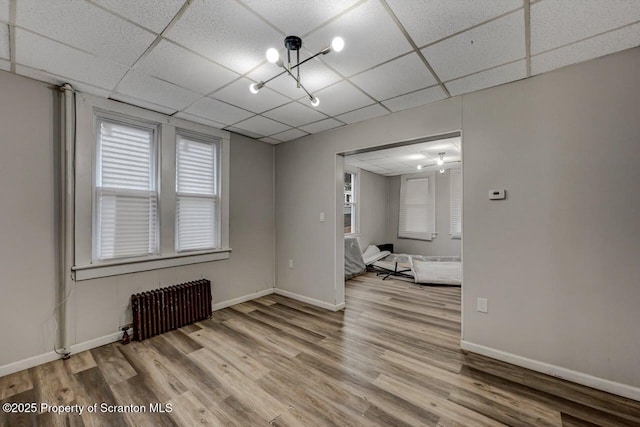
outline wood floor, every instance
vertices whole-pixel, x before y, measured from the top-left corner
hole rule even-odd
[[[85,413],[0,414],[1,426],[36,425],[190,426],[194,425],[267,426],[492,426],[496,425],[567,426],[593,426],[640,425],[640,404],[472,354],[464,354],[459,350],[460,328],[460,288],[420,287],[404,281],[380,280],[372,273],[347,282],[347,310],[334,313],[274,295],[215,312],[213,318],[140,343],[110,345],[0,378],[0,403],[30,402],[82,406]],[[103,401],[107,409],[146,408],[146,413],[100,413]],[[150,403],[171,404],[162,412],[151,412]],[[97,412],[89,413],[86,407],[98,403]]]

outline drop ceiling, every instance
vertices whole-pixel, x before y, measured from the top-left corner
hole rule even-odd
[[[523,78],[640,45],[640,1],[632,0],[314,0],[189,0],[0,0],[0,69],[56,84],[68,82],[79,90],[250,136],[273,144]],[[247,86],[275,75],[280,70],[265,60],[264,53],[269,46],[282,49],[284,36],[293,34],[303,37],[302,59],[327,46],[335,35],[345,39],[345,50],[320,57],[301,67],[302,83],[320,99],[320,106],[311,109],[306,96],[289,77],[279,77],[253,96]]]
[[[357,168],[381,175],[390,176],[417,173],[421,171],[417,169],[420,165],[424,171],[438,169],[437,164],[441,152],[445,168],[461,165],[461,137],[450,138],[373,151],[345,156],[345,168]]]

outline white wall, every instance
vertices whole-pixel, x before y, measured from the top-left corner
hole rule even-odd
[[[388,177],[388,213],[387,240],[394,244],[394,252],[399,253],[415,254],[433,256],[461,256],[461,239],[451,239],[449,235],[450,229],[450,171],[446,169],[445,174],[435,173],[436,213],[436,230],[437,236],[431,241],[398,238],[398,231],[400,196],[400,176]]]
[[[387,177],[380,175],[361,169],[359,173],[360,185],[359,184],[360,195],[359,199],[360,203],[360,211],[359,215],[360,223],[360,230],[359,241],[362,252],[371,244],[378,244],[387,243],[387,227],[388,223],[387,210],[388,200],[387,181]]]
[[[3,366],[52,351],[55,340],[56,250],[56,194],[57,166],[54,148],[57,143],[59,106],[56,92],[43,83],[0,71],[0,87],[4,88],[0,101],[0,127],[2,134],[0,145],[0,196],[4,203],[0,215],[0,323],[5,326],[0,331],[0,373]],[[220,261],[78,282],[72,295],[71,344],[81,343],[117,332],[120,326],[130,321],[129,298],[132,293],[204,277],[212,280],[214,304],[274,288],[274,148],[270,145],[233,134],[231,138],[230,182],[230,246],[234,249],[229,260]]]
[[[640,387],[640,370],[636,364],[640,355],[640,285],[640,263],[636,262],[640,251],[640,167],[640,124],[639,118],[640,92],[640,49],[636,48],[519,82],[409,110],[278,145],[276,151],[277,287],[327,302],[342,301],[342,245],[337,245],[341,227],[336,223],[342,170],[335,153],[458,130],[463,130],[464,170],[464,313],[464,340],[483,346],[635,387]],[[490,202],[486,199],[489,188],[506,188],[509,195],[506,201]],[[489,314],[474,311],[476,296],[489,297]],[[320,211],[333,212],[323,224],[316,220]],[[286,261],[294,257],[296,268],[289,269]]]

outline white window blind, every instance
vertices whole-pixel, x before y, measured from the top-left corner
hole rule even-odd
[[[358,233],[357,214],[357,174],[348,172],[344,174],[344,199],[345,197],[344,206],[344,234],[354,234]]]
[[[150,255],[157,252],[157,197],[155,171],[155,129],[140,127],[100,118],[98,122],[97,176],[95,189],[96,207],[94,245],[94,260],[102,260]]]
[[[218,143],[185,136],[178,134],[176,144],[176,186],[177,196],[176,219],[176,250],[180,252],[194,250],[214,249],[219,245],[218,226],[219,218],[218,179]]]
[[[462,177],[460,169],[451,169],[450,172],[450,238],[461,238],[462,234]]]
[[[399,227],[398,236],[402,238],[407,238],[423,240],[432,240],[435,229],[435,200],[434,195],[435,191],[434,178],[433,173],[428,176],[401,176],[401,182],[399,216]]]

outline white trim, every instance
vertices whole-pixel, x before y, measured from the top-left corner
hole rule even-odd
[[[63,356],[53,351],[39,355],[35,356],[15,362],[0,366],[0,377],[6,376],[11,374],[56,360]]]
[[[121,341],[123,333],[124,332],[120,331],[114,333],[86,341],[77,344],[71,345],[70,349],[71,355],[73,355],[88,350],[106,345],[114,342]],[[133,328],[129,328],[127,332],[131,337],[133,334]]]
[[[275,287],[274,292],[275,294],[283,296],[306,303],[315,306],[325,309],[330,310],[335,312],[344,309],[346,306],[345,302],[337,304],[332,304],[319,300],[305,296],[281,289]]]
[[[249,294],[236,298],[222,302],[214,304],[212,309],[215,311],[219,310],[238,304],[269,295],[274,293],[274,288],[269,288],[264,290]]]
[[[597,377],[584,373],[576,371],[506,352],[461,340],[460,345],[461,349],[489,357],[552,376],[603,391],[635,400],[640,402],[640,388]]]

